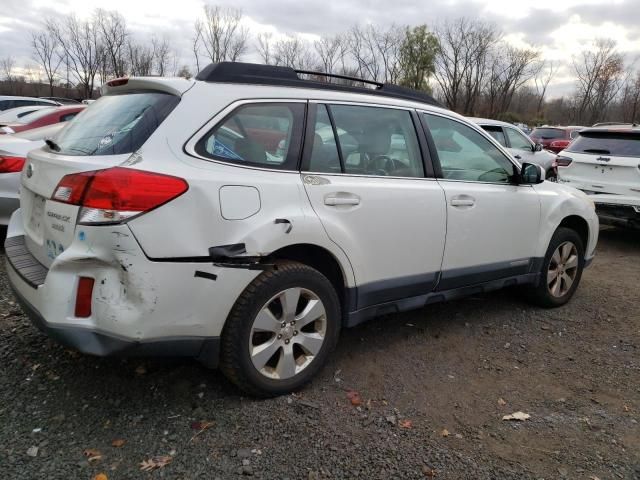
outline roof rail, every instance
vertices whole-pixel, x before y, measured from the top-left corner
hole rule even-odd
[[[369,94],[420,102],[435,106],[442,107],[443,106],[427,93],[387,83],[383,83],[349,76],[303,70],[296,70],[289,67],[237,62],[220,62],[210,64],[198,73],[195,78],[198,80],[215,83],[234,83],[264,85],[300,87],[350,92],[354,93]],[[371,85],[375,88],[368,88],[301,78],[299,75],[333,78]]]

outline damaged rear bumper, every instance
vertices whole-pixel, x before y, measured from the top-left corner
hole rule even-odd
[[[58,342],[86,353],[100,356],[115,355],[185,356],[197,358],[208,366],[215,366],[218,360],[218,346],[224,323],[237,297],[259,272],[244,269],[224,268],[204,263],[154,261],[146,257],[126,225],[99,227],[79,227],[74,240],[65,250],[46,265],[39,257],[38,245],[32,245],[23,228],[19,209],[12,217],[5,246],[7,275],[12,288],[36,327]],[[89,316],[78,316],[75,312],[80,277],[94,278]]]
[[[18,302],[33,324],[42,332],[60,344],[76,349],[83,353],[98,356],[144,356],[193,357],[201,361],[210,367],[217,367],[220,341],[219,337],[172,337],[156,339],[149,339],[142,341],[116,336],[111,333],[103,332],[90,328],[65,325],[54,325],[47,322],[42,315],[17,289],[15,283],[16,279],[10,273],[9,283]],[[7,271],[19,274],[12,263],[7,259]]]

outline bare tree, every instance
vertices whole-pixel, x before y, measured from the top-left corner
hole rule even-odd
[[[148,76],[153,73],[154,61],[154,53],[152,47],[143,44],[137,43],[130,37],[127,42],[127,50],[128,62],[130,66],[130,74],[133,76]]]
[[[491,53],[491,60],[485,93],[487,98],[488,116],[494,118],[508,110],[515,92],[519,88],[534,77],[540,67],[538,62],[540,54],[537,50],[516,48],[508,45],[501,45],[499,50]]]
[[[13,72],[15,65],[15,60],[12,56],[8,56],[0,59],[0,68],[3,78],[9,83],[11,88],[14,79]]]
[[[479,98],[488,69],[489,54],[500,39],[501,35],[494,25],[475,20],[462,18],[452,22],[445,22],[436,28],[436,34],[439,40],[440,48],[436,57],[436,71],[434,75],[445,104],[451,109],[463,113],[472,113]]]
[[[204,5],[205,20],[196,20],[195,27],[197,44],[203,48],[208,58],[214,63],[224,61],[238,61],[242,55],[246,52],[248,44],[248,29],[241,24],[243,15],[241,10],[232,8],[223,8],[218,6]]]
[[[557,65],[550,61],[546,70],[546,75],[541,78],[538,74],[534,78],[535,85],[538,93],[538,99],[536,111],[536,114],[539,118],[542,114],[542,107],[543,107],[548,86],[553,78],[557,72]],[[542,71],[546,65],[542,63],[540,71]]]
[[[257,35],[256,49],[263,63],[268,65],[273,63],[273,53],[272,32],[262,32]]]
[[[73,15],[69,15],[59,22],[53,19],[47,20],[47,27],[68,59],[71,71],[83,88],[83,93],[86,98],[91,98],[93,95],[95,79],[100,67],[104,50],[96,23],[95,18],[84,20],[79,20]]]
[[[164,76],[167,74],[172,56],[169,40],[165,37],[159,39],[155,36],[151,39],[154,68],[155,73],[160,76]]]
[[[620,104],[622,115],[623,122],[634,123],[638,123],[640,120],[640,69],[633,77],[629,77],[625,83]]]
[[[403,38],[403,29],[392,24],[386,29],[370,24],[363,27],[356,25],[348,32],[349,52],[355,62],[357,71],[360,77],[379,82],[395,82],[399,80],[401,70],[400,65],[400,54]]]
[[[103,52],[105,64],[103,74],[118,77],[123,77],[126,72],[126,45],[128,34],[125,18],[120,13],[113,11],[108,11],[101,9],[97,9],[95,13],[95,20],[96,27],[99,31],[101,43],[105,47]]]
[[[285,39],[277,41],[273,46],[273,64],[283,66],[304,70],[313,68],[313,57],[305,41],[297,36],[291,36]]]
[[[194,35],[192,38],[192,52],[193,52],[196,64],[196,71],[200,71],[200,65],[199,56],[200,52],[199,50],[199,46],[202,40],[203,24],[197,19],[194,25]]]
[[[49,95],[54,96],[54,83],[59,69],[62,62],[62,58],[58,52],[57,45],[50,31],[46,30],[39,32],[33,32],[31,37],[34,56],[37,61],[44,72],[49,86]]]
[[[339,71],[344,74],[345,58],[348,51],[347,41],[343,35],[335,35],[333,36],[323,36],[314,42],[315,51],[319,59],[320,66],[323,72],[328,73],[336,73]]]
[[[621,89],[624,82],[624,63],[622,55],[616,51],[616,42],[609,39],[600,39],[595,42],[594,48],[583,51],[581,55],[573,60],[573,69],[577,79],[576,110],[576,121],[590,124],[605,116],[607,109]]]

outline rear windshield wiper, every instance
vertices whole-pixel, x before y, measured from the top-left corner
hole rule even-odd
[[[606,149],[585,149],[582,151],[586,153],[603,154],[608,154],[612,153],[608,150]]]
[[[60,146],[54,141],[51,139],[46,139],[45,142],[46,144],[50,149],[55,151],[58,152],[61,150]]]

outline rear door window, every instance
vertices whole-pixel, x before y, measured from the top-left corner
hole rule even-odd
[[[69,123],[54,140],[60,148],[56,151],[65,155],[87,156],[100,155],[114,155],[132,153],[141,147],[179,102],[179,97],[166,93],[147,91],[104,96],[97,100],[78,117]]]
[[[298,163],[305,110],[305,103],[260,103],[258,104],[247,104],[237,108],[220,123],[199,140],[195,148],[197,153],[205,157],[250,166],[295,170]]]
[[[401,177],[424,177],[424,167],[414,124],[410,111],[387,108],[355,106],[351,105],[331,105],[318,107],[310,165],[311,170],[330,173],[339,172],[350,174]],[[333,126],[328,118],[326,107],[333,117]],[[337,154],[342,156],[342,163],[336,158]]]
[[[636,157],[640,157],[640,131],[636,132],[597,132],[591,133],[583,132],[571,143],[567,150],[572,152],[599,155],[604,155]]]

